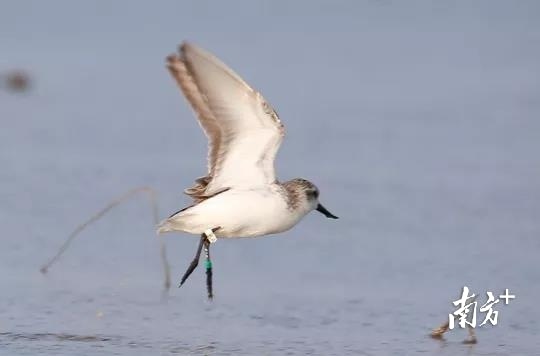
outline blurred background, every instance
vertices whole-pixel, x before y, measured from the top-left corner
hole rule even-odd
[[[501,1],[405,2],[390,1],[314,1],[144,2],[0,1],[0,354],[165,354],[321,354],[399,355],[416,353],[485,355],[536,354],[540,348],[539,326],[540,178],[540,3],[533,1]],[[175,286],[196,251],[197,239],[183,234],[168,235],[166,241],[174,285],[166,299],[161,298],[163,277],[150,207],[143,197],[130,200],[84,231],[46,276],[38,268],[55,253],[71,230],[117,195],[143,184],[158,190],[161,218],[190,203],[181,191],[205,172],[206,140],[188,106],[164,66],[164,59],[187,39],[215,53],[272,103],[286,126],[287,135],[276,161],[281,180],[302,176],[318,184],[323,204],[341,219],[331,221],[314,212],[291,231],[262,239],[221,241],[213,247],[215,301],[207,303],[203,268],[196,271],[181,290]],[[494,307],[499,312],[498,325],[477,328],[478,345],[463,345],[465,330],[452,330],[443,341],[429,339],[430,329],[447,320],[465,284],[484,304],[487,290],[498,296],[507,288],[517,299]]]

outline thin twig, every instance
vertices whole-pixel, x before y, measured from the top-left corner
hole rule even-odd
[[[86,228],[91,224],[98,220],[112,209],[131,197],[139,193],[146,193],[152,206],[153,221],[155,227],[159,222],[159,216],[156,192],[150,187],[139,187],[131,190],[113,200],[101,210],[95,214],[86,221],[78,226],[71,232],[66,240],[59,249],[57,253],[46,263],[41,267],[40,271],[45,274],[49,269],[61,256],[67,249],[73,240]],[[160,257],[162,262],[164,274],[164,289],[169,290],[171,284],[170,271],[170,267],[167,258],[166,251],[166,247],[162,236],[158,236],[160,248]]]
[[[431,334],[429,335],[433,338],[437,339],[441,339],[443,336],[443,334],[449,330],[449,322],[447,321],[438,327],[432,330]]]
[[[443,339],[443,334],[449,330],[450,320],[449,320],[442,324],[438,327],[432,330],[430,336],[435,339]],[[477,340],[476,335],[474,329],[471,325],[467,325],[468,329],[468,333],[469,335],[467,339],[462,342],[465,344],[476,344]],[[453,314],[449,314],[453,317],[454,323],[457,319],[457,315]],[[477,297],[474,296],[471,303],[476,302]]]

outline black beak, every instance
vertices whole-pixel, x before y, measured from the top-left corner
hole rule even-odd
[[[318,211],[325,215],[327,218],[338,219],[338,217],[329,212],[323,205],[319,203],[316,209]]]

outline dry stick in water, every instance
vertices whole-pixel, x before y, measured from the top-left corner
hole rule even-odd
[[[78,234],[91,224],[99,219],[112,209],[131,197],[139,193],[146,193],[149,198],[152,208],[154,224],[156,226],[159,222],[157,199],[155,191],[149,187],[138,187],[127,192],[123,195],[113,200],[104,208],[91,217],[86,221],[78,226],[68,237],[62,245],[54,257],[53,257],[41,267],[40,271],[45,274],[52,265],[58,260]],[[166,247],[162,237],[158,236],[160,247],[160,256],[162,261],[164,273],[164,285],[165,291],[169,289],[171,284],[170,273],[170,268],[167,260],[166,251]]]
[[[449,330],[449,320],[438,327],[432,330],[430,334],[431,337],[435,339],[441,339],[443,338],[443,334]],[[469,334],[468,338],[463,341],[464,344],[476,344],[477,340],[475,332],[473,328],[469,325],[467,325],[468,333]],[[457,319],[457,315],[452,314],[454,321]],[[473,300],[474,301],[476,300],[476,296]]]

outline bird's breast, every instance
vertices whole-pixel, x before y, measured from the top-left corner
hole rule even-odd
[[[215,201],[220,207],[215,210],[215,218],[220,221],[221,228],[217,233],[218,237],[253,237],[260,236],[282,232],[288,230],[296,224],[305,214],[298,211],[292,211],[288,206],[286,201],[283,196],[271,190],[265,189],[255,189],[257,190],[233,191],[224,193],[221,201]]]

